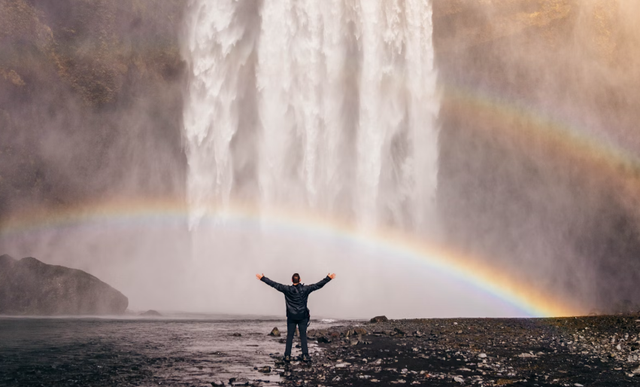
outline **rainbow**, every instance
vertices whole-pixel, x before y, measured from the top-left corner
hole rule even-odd
[[[265,224],[279,232],[302,234],[311,238],[330,238],[334,240],[342,240],[375,249],[390,259],[410,260],[442,273],[447,278],[456,279],[515,307],[531,317],[549,317],[574,316],[580,314],[579,310],[568,303],[520,281],[479,259],[462,254],[433,242],[427,242],[390,228],[377,228],[373,230],[365,230],[347,222],[307,212],[288,211],[280,209],[265,209],[242,203],[233,203],[224,207],[212,206],[208,209],[206,221],[218,221],[225,226],[252,227]],[[8,221],[0,229],[0,238],[68,227],[87,226],[101,227],[115,224],[127,226],[140,225],[147,227],[176,222],[187,224],[188,207],[181,200],[145,199],[87,203],[51,211],[33,212]]]
[[[485,135],[493,141],[507,149],[516,150],[523,156],[540,165],[553,165],[555,169],[561,168],[597,185],[608,186],[611,190],[630,202],[628,208],[633,211],[638,205],[636,198],[640,197],[640,159],[629,150],[618,144],[603,140],[580,129],[580,124],[572,122],[564,117],[553,116],[516,101],[505,99],[487,92],[450,83],[442,83],[441,88],[442,108],[450,117],[473,117],[473,124],[469,125],[468,129]]]

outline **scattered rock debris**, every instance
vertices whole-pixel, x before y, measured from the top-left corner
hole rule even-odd
[[[391,320],[374,322],[309,331],[310,340],[316,340],[322,350],[313,354],[311,364],[295,361],[284,365],[275,354],[276,368],[281,367],[282,386],[383,386],[387,385],[440,386],[599,386],[640,385],[640,327],[635,322],[637,315],[626,316],[594,316],[574,318],[514,319]],[[257,385],[268,385],[256,381]]]

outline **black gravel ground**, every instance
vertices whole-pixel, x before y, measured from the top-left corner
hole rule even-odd
[[[316,354],[311,365],[295,361],[288,366],[276,360],[276,368],[280,369],[286,386],[386,386],[397,385],[452,386],[480,385],[485,386],[640,386],[640,315],[541,319],[456,319],[400,320],[339,327],[310,333],[325,351]]]

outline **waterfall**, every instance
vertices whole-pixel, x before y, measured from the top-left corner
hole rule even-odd
[[[431,3],[427,0],[329,0],[264,0],[260,2],[249,0],[191,0],[188,7],[183,52],[191,71],[184,111],[184,139],[188,162],[188,197],[193,227],[211,203],[223,209],[233,200],[249,201],[263,207],[291,207],[347,218],[364,226],[390,225],[418,232],[430,220],[437,181],[437,123],[438,105],[432,33]]]

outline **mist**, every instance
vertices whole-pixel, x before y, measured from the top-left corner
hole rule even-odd
[[[0,1],[0,67],[0,252],[86,270],[128,295],[131,308],[237,314],[283,315],[282,296],[255,280],[255,272],[285,284],[296,271],[305,283],[315,283],[332,271],[338,278],[309,299],[313,317],[365,318],[384,313],[389,317],[520,316],[527,312],[428,264],[328,228],[318,232],[312,225],[288,223],[268,214],[290,211],[362,231],[390,228],[424,244],[444,244],[474,262],[482,262],[585,313],[619,311],[639,303],[640,216],[638,207],[638,91],[630,86],[640,81],[640,32],[634,17],[640,9],[634,2],[568,1],[400,1],[378,5],[355,1],[336,1],[322,7],[314,2],[102,1],[91,4],[72,0],[56,2]],[[458,94],[522,112],[519,116],[464,103]],[[246,219],[236,215],[238,207],[252,208]],[[123,203],[115,212],[107,203]],[[28,228],[14,226],[27,218]]]
[[[628,86],[638,81],[638,27],[629,16],[637,12],[637,5],[630,2],[576,1],[548,2],[494,2],[479,4],[464,2],[467,13],[457,12],[455,4],[436,3],[435,38],[441,85],[445,89],[472,93],[476,100],[494,105],[487,109],[473,108],[454,98],[441,116],[442,122],[438,201],[442,224],[451,241],[476,256],[490,256],[490,261],[499,262],[515,276],[526,279],[583,304],[587,312],[625,310],[638,304],[637,284],[638,252],[637,176],[638,136],[634,133],[638,120],[638,91]]]

